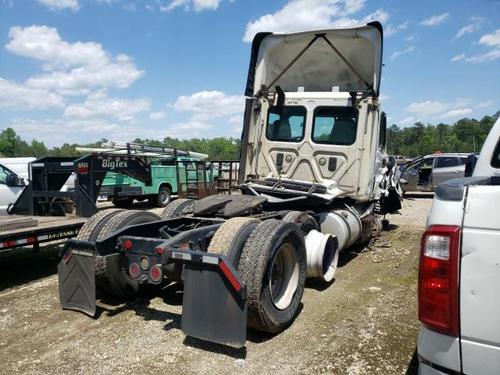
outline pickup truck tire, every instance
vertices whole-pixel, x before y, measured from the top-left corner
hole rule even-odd
[[[319,230],[318,224],[314,218],[306,212],[300,211],[290,211],[283,217],[283,221],[288,222],[296,223],[299,227],[305,236],[312,230]]]
[[[150,198],[149,199],[150,204],[156,207],[165,207],[170,203],[171,199],[171,193],[170,189],[166,186],[160,186],[158,194]]]
[[[257,330],[273,333],[281,332],[289,326],[298,314],[306,280],[306,252],[303,234],[297,224],[271,219],[262,222],[256,226],[247,240],[242,252],[238,267],[241,277],[247,288],[248,314],[248,326]]]
[[[182,199],[177,199],[168,204],[162,212],[160,217],[165,220],[181,216],[193,212],[194,200],[181,198]]]
[[[96,285],[108,295],[122,299],[129,299],[134,298],[139,290],[139,286],[136,280],[131,279],[127,272],[128,268],[127,259],[122,253],[119,257],[97,257],[95,267]],[[98,233],[97,240],[102,239],[127,226],[160,220],[159,216],[151,212],[143,211],[122,211],[108,220],[102,227]]]
[[[132,206],[133,202],[133,198],[114,198],[113,197],[112,202],[115,207],[122,208],[129,208]]]
[[[261,220],[245,217],[236,217],[228,220],[223,223],[216,232],[212,239],[208,248],[208,252],[225,255],[234,267],[238,269],[238,265],[245,243],[252,232]]]
[[[98,212],[92,216],[90,218],[81,228],[76,238],[80,240],[95,241],[99,232],[104,224],[112,217],[124,211],[121,209],[107,209]]]

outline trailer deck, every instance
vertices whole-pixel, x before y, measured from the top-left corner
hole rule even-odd
[[[0,251],[22,246],[31,245],[38,247],[39,243],[62,239],[70,238],[76,236],[80,228],[89,219],[73,216],[58,217],[56,216],[48,217],[37,216],[10,215],[12,216],[0,217]]]

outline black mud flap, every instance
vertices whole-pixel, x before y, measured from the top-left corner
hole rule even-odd
[[[64,309],[68,309],[80,311],[93,317],[96,312],[96,296],[95,273],[95,258],[93,252],[80,250],[68,250],[58,265],[59,293],[60,304]]]
[[[245,289],[238,293],[227,279],[221,273],[218,267],[209,267],[194,263],[186,263],[184,273],[184,289],[182,319],[182,330],[186,335],[204,340],[238,348],[244,347],[246,342],[247,324],[247,307]]]

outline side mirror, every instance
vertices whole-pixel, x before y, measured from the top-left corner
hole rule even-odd
[[[6,185],[9,187],[15,187],[19,186],[19,180],[17,175],[12,173],[11,173],[6,176]]]

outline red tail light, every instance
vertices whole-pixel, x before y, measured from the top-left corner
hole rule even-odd
[[[129,275],[133,278],[138,278],[140,274],[140,269],[139,264],[135,263],[131,263],[129,267]]]
[[[459,315],[458,306],[458,279],[460,235],[460,226],[442,226],[438,225],[429,227],[422,237],[421,246],[421,253],[419,271],[418,297],[419,309],[419,320],[431,329],[453,336],[458,336]]]
[[[133,248],[133,244],[132,241],[127,239],[123,243],[123,248],[126,250],[131,250]]]
[[[153,282],[158,283],[162,280],[163,276],[162,270],[160,266],[156,265],[151,268],[149,273],[150,277]]]

